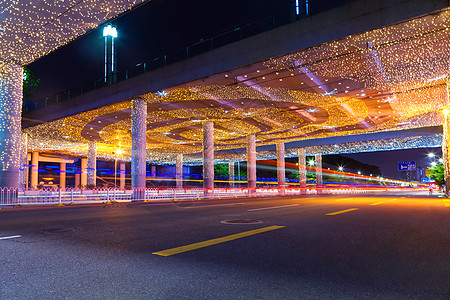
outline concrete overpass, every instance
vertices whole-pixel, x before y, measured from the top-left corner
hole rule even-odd
[[[396,149],[388,145],[420,147],[420,143],[435,147],[442,139],[438,128],[443,122],[442,110],[447,104],[449,1],[356,1],[347,5],[285,26],[177,63],[83,95],[77,98],[24,115],[24,125],[29,141],[28,149],[38,152],[50,152],[73,155],[85,155],[95,168],[95,158],[117,159],[117,148],[122,152],[120,159],[131,160],[134,186],[145,186],[145,161],[156,163],[176,162],[180,166],[184,161],[204,164],[205,188],[212,188],[214,153],[224,161],[242,160],[243,154],[233,156],[226,152],[232,149],[246,149],[249,168],[249,187],[254,188],[256,154],[256,146],[278,145],[276,153],[259,151],[282,161],[285,156],[285,145],[294,147],[302,160],[309,146],[309,154],[315,154],[319,162],[321,153],[331,153],[316,145],[347,144],[356,149],[368,148],[366,140],[379,140],[373,144],[383,149]],[[280,186],[284,186],[284,166],[279,165]],[[348,136],[365,134],[356,141]],[[430,135],[427,143],[419,139],[424,135]]]

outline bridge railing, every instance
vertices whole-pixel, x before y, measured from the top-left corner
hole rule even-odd
[[[378,187],[380,188],[368,187],[331,189],[312,187],[303,188],[297,187],[283,189],[273,188],[257,188],[253,191],[246,188],[216,188],[212,191],[208,191],[202,188],[148,188],[124,190],[112,188],[84,189],[72,188],[60,189],[23,190],[12,188],[4,188],[0,189],[0,206],[44,205],[51,204],[67,205],[74,204],[103,203],[141,201],[152,202],[171,201],[194,200],[218,198],[260,197],[292,195],[339,194],[355,194],[390,191],[404,191],[404,188],[394,188]]]

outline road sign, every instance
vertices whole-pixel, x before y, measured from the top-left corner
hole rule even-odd
[[[400,161],[402,162],[398,162],[398,170],[401,171],[407,171],[416,170],[416,162],[414,161]]]
[[[426,178],[421,178],[422,183],[434,183],[435,181],[436,180],[432,179],[425,177]]]

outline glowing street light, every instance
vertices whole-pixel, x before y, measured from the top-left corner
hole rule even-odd
[[[314,166],[315,164],[314,160],[309,160],[308,163],[310,166]]]
[[[437,164],[437,163],[433,161],[432,163],[431,161],[431,166],[436,166]]]
[[[432,158],[436,155],[435,154],[431,152],[426,155],[430,158]]]
[[[112,36],[110,37],[117,38],[117,31],[116,27],[111,25],[112,24],[109,24],[103,28],[103,37]]]
[[[361,175],[361,171],[358,171],[357,174],[360,175]]]
[[[443,158],[439,158],[439,162],[442,163],[443,163]]]
[[[111,84],[115,82],[114,73],[116,70],[116,53],[115,48],[114,39],[118,37],[118,35],[116,27],[109,24],[103,28],[103,36],[105,40],[105,79],[105,83]]]
[[[338,169],[339,171],[343,171],[343,167],[341,166],[339,166]]]

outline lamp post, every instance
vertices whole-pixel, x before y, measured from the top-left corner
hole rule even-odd
[[[105,40],[105,75],[104,82],[107,84],[111,84],[117,82],[113,72],[116,72],[116,54],[114,40],[118,36],[116,27],[109,24],[103,28],[103,36]]]

